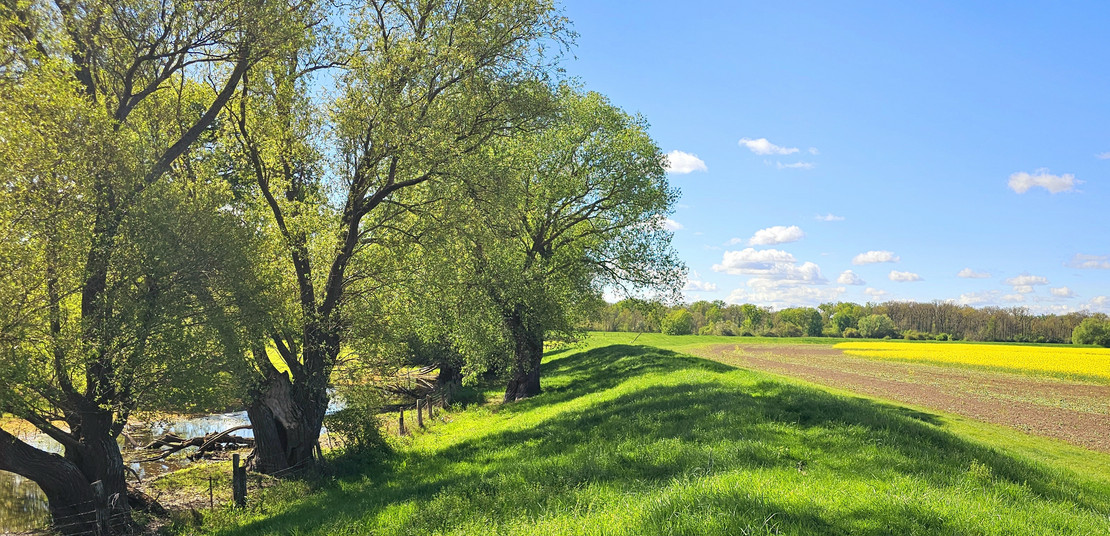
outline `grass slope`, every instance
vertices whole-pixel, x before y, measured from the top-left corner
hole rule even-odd
[[[505,406],[490,405],[459,412],[403,443],[384,467],[313,488],[303,483],[289,483],[264,490],[245,511],[216,510],[201,528],[180,528],[181,533],[250,534],[864,534],[1110,534],[1110,486],[1105,475],[1086,478],[1050,464],[1033,462],[946,431],[931,414],[862,399],[649,346],[609,345],[606,337],[596,337],[589,348],[552,352],[545,363],[545,392],[539,397]],[[682,347],[685,341],[674,338],[651,342]]]

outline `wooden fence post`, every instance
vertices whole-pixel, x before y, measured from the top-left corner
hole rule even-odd
[[[417,399],[416,402],[417,419],[417,423],[420,428],[424,428],[423,415],[422,416],[423,404],[423,399]]]
[[[106,508],[107,502],[105,494],[104,485],[102,481],[95,481],[91,485],[95,498],[95,502],[94,506],[95,514],[96,530],[95,534],[99,536],[106,533],[108,526],[109,513]]]
[[[399,411],[399,435],[403,436],[408,434],[406,432],[404,420],[404,410],[402,407]]]
[[[234,502],[237,507],[244,507],[246,503],[246,497],[245,466],[240,467],[240,455],[233,453],[233,469],[232,480],[233,496]]]
[[[425,405],[427,406],[429,419],[434,418],[434,408],[433,399],[430,394],[425,400]]]

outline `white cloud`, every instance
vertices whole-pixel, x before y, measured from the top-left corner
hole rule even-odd
[[[1012,288],[1014,292],[1021,294],[1028,294],[1034,292],[1034,287],[1031,285],[1014,285]]]
[[[663,223],[663,227],[668,230],[673,231],[681,230],[685,227],[678,222],[674,220],[669,218],[665,218]]]
[[[887,291],[870,287],[865,289],[864,293],[868,295],[872,300],[877,301],[882,298],[889,294]]]
[[[806,262],[799,265],[792,255],[784,251],[771,249],[767,250],[756,250],[751,247],[740,251],[725,251],[721,265],[717,264],[712,267],[713,271],[723,272],[733,275],[750,275],[755,277],[747,283],[754,286],[818,285],[828,283],[821,275],[818,265],[811,262]]]
[[[1022,287],[1036,285],[1047,285],[1049,282],[1046,277],[1024,274],[1022,275],[1006,279],[1005,283],[1014,287]]]
[[[1053,175],[1049,173],[1047,169],[1039,169],[1032,174],[1024,172],[1018,172],[1011,175],[1009,179],[1008,186],[1017,193],[1022,194],[1035,187],[1043,188],[1054,194],[1072,190],[1083,181],[1076,181],[1074,174]]]
[[[784,164],[781,162],[776,162],[777,169],[813,169],[815,166],[815,164],[811,162],[800,162]]]
[[[722,263],[712,266],[713,271],[724,272],[733,275],[742,275],[761,274],[771,270],[778,264],[794,264],[797,260],[789,253],[784,251],[772,249],[762,250],[756,250],[752,248],[747,248],[739,251],[726,251],[723,256]]]
[[[1083,269],[1110,269],[1110,256],[1101,256],[1093,255],[1077,254],[1065,265],[1069,267]]]
[[[1106,151],[1106,152],[1099,153],[1095,155],[1096,158],[1104,160],[1109,159],[1110,159],[1110,151]]]
[[[860,265],[876,263],[891,262],[897,262],[901,259],[889,251],[868,251],[868,252],[860,254],[854,257],[852,263],[856,265]]]
[[[1065,298],[1075,297],[1075,294],[1073,290],[1066,286],[1061,287],[1054,287],[1049,289],[1051,295],[1056,297]]]
[[[713,283],[704,282],[690,279],[687,282],[683,289],[684,291],[693,292],[711,292],[717,290],[717,285]]]
[[[967,293],[963,294],[956,300],[959,304],[972,306],[981,305],[988,305],[997,302],[1001,293],[995,289],[990,291]]]
[[[1094,312],[1106,312],[1110,307],[1110,297],[1106,296],[1098,296],[1083,305],[1082,309]]]
[[[800,149],[780,146],[774,144],[770,142],[765,138],[753,139],[747,138],[743,138],[739,141],[739,145],[747,148],[757,155],[785,155],[797,153]]]
[[[957,277],[963,278],[976,279],[982,279],[991,277],[990,273],[981,272],[977,272],[969,268],[965,268],[958,272]]]
[[[1022,302],[1026,300],[1024,294],[1008,294],[1001,296],[1001,301],[1012,302]]]
[[[837,216],[829,213],[825,215],[818,214],[815,218],[819,221],[829,222],[844,221],[845,218],[841,216]]]
[[[843,285],[864,285],[865,283],[860,277],[851,270],[847,270],[840,274],[837,280],[837,283]]]
[[[900,282],[911,282],[922,281],[921,276],[915,273],[904,271],[896,271],[892,270],[888,276],[891,281]]]
[[[809,149],[808,147],[808,152],[812,155],[816,155],[820,154],[819,150],[818,149],[814,147],[810,147]]]
[[[707,172],[707,167],[705,162],[693,154],[678,150],[674,150],[667,154],[667,161],[666,170],[668,173],[683,174],[688,174],[696,171]]]
[[[772,245],[793,242],[803,239],[806,234],[797,226],[775,226],[757,231],[748,241],[748,245]]]
[[[726,301],[733,304],[752,303],[762,305],[768,305],[776,309],[800,306],[813,306],[827,302],[834,301],[845,291],[844,287],[828,287],[795,286],[791,287],[756,287],[751,290],[739,288],[731,292]]]

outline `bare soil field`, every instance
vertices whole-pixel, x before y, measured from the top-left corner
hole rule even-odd
[[[978,420],[1007,426],[1029,433],[1058,439],[1093,450],[1110,453],[1110,385],[924,363],[879,361],[845,355],[839,350],[826,346],[804,345],[764,345],[724,344],[689,350],[692,354],[740,367],[776,373],[846,390],[959,415]]]

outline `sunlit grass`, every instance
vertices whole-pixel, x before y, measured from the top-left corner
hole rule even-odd
[[[201,528],[180,528],[181,533],[250,534],[608,534],[1110,534],[1110,478],[1105,474],[1078,474],[1060,464],[1035,462],[992,445],[989,432],[972,440],[948,431],[945,417],[863,399],[679,354],[640,343],[681,346],[696,342],[673,338],[614,345],[608,336],[593,338],[582,347],[552,351],[546,361],[543,395],[508,405],[487,404],[449,413],[425,431],[399,441],[396,453],[380,464],[310,489],[297,482],[256,492],[247,510],[216,509]],[[1060,447],[1069,455],[1084,455],[1080,448]],[[1025,436],[1009,433],[1003,441],[1021,441]],[[1110,457],[1087,453],[1105,466]]]

